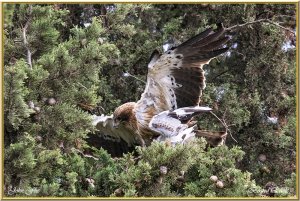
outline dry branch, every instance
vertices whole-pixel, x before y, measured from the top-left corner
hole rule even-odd
[[[29,5],[29,15],[28,20],[27,20],[25,25],[22,29],[23,42],[25,47],[27,51],[27,56],[26,54],[27,60],[27,62],[30,67],[31,70],[32,68],[32,54],[28,45],[27,36],[27,31],[29,24],[31,20],[32,9],[32,5]]]
[[[242,24],[235,25],[227,28],[225,29],[228,31],[240,28],[246,26],[257,23],[266,22],[270,24],[274,25],[291,33],[295,35],[297,34],[292,30],[283,26],[279,25],[278,23],[274,22],[269,19],[260,19],[258,20],[254,20],[256,21],[249,22]]]

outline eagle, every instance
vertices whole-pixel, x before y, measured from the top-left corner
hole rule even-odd
[[[134,145],[146,146],[150,145],[153,140],[166,141],[174,144],[183,143],[196,136],[201,136],[206,138],[210,144],[216,146],[220,144],[224,141],[226,135],[226,131],[214,131],[198,130],[194,117],[203,113],[210,112],[213,110],[206,106],[199,106],[202,93],[206,85],[203,66],[219,55],[225,53],[229,48],[225,46],[229,39],[225,34],[225,29],[222,24],[218,24],[217,29],[209,28],[176,47],[173,47],[161,54],[156,50],[152,53],[148,66],[147,83],[139,101],[126,103],[116,108],[112,115],[108,116],[103,115],[99,116],[94,116],[93,123],[96,127],[98,132],[103,138],[118,141],[122,140],[129,146],[136,146]]]

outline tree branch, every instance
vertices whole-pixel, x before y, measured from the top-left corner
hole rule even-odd
[[[25,47],[27,51],[27,62],[29,65],[31,70],[32,68],[32,54],[28,46],[27,35],[26,36],[27,32],[27,31],[29,24],[31,20],[32,9],[32,5],[29,5],[29,16],[27,21],[25,25],[22,29],[23,42]]]
[[[291,33],[295,35],[297,34],[292,30],[283,26],[279,25],[279,24],[274,22],[269,19],[260,19],[258,20],[254,20],[256,21],[249,22],[242,24],[235,25],[227,28],[225,29],[228,31],[240,28],[246,26],[257,23],[266,22],[270,24],[274,25]]]
[[[214,113],[211,111],[210,112],[214,117],[218,119],[221,124],[225,127],[226,131],[226,133],[228,132],[233,140],[237,143],[238,143],[236,139],[233,137],[228,125],[226,123],[225,119],[226,113],[226,109],[223,115],[222,120]]]
[[[293,34],[294,35],[296,35],[296,33],[292,30],[283,26],[280,25],[268,19],[265,21],[267,22],[278,27],[287,31]]]
[[[278,18],[283,17],[291,18],[296,20],[296,17],[295,16],[285,15],[275,15],[272,17],[276,18],[274,17]]]
[[[74,148],[73,148],[76,152],[80,153],[82,156],[87,158],[91,158],[95,160],[99,160],[99,159],[93,156],[88,154],[84,154],[81,150]]]
[[[222,72],[214,77],[212,80],[214,80],[220,76],[230,71],[228,70],[226,70]]]

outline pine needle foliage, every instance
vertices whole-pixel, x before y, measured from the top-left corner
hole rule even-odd
[[[117,4],[19,4],[4,4],[4,129],[4,194],[10,197],[27,196],[110,197],[260,197],[264,196],[293,197],[296,192],[296,37],[294,33],[296,26],[296,4]],[[205,140],[201,138],[183,145],[171,146],[167,143],[154,142],[148,147],[136,147],[133,152],[124,153],[122,157],[113,157],[109,149],[97,148],[87,143],[88,136],[97,134],[92,124],[92,114],[111,114],[118,105],[130,101],[137,101],[144,90],[149,56],[155,48],[162,53],[164,44],[175,46],[211,26],[215,28],[220,21],[229,29],[227,33],[231,38],[228,44],[230,50],[204,67],[207,85],[202,97],[201,105],[206,105],[214,109],[214,113],[224,121],[230,131],[226,141],[226,145],[214,148],[208,146]],[[225,127],[211,115],[205,114],[198,118],[198,126],[202,129],[220,130]],[[133,76],[123,76],[126,73]]]

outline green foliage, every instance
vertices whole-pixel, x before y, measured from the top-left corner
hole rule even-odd
[[[292,197],[296,195],[296,85],[295,36],[272,24],[264,22],[256,23],[227,32],[232,38],[227,45],[231,47],[228,53],[213,60],[203,67],[206,73],[207,86],[201,99],[201,105],[207,105],[213,108],[216,115],[225,122],[236,142],[228,135],[225,146],[213,148],[207,147],[204,139],[199,139],[194,142],[173,147],[166,144],[154,142],[148,147],[137,147],[135,153],[128,153],[119,158],[113,158],[104,150],[90,146],[85,140],[94,129],[91,123],[91,113],[100,114],[111,114],[118,105],[130,101],[137,101],[144,90],[149,56],[156,49],[162,52],[162,44],[170,40],[174,41],[175,45],[220,22],[229,27],[261,19],[268,19],[291,30],[295,28],[295,5],[291,4],[112,4],[91,4],[86,5],[64,4],[39,5],[35,4],[4,4],[4,137],[5,147],[4,162],[5,196],[149,196],[254,197],[267,195],[266,183],[271,182],[276,183],[275,196]],[[198,119],[200,129],[225,130],[224,126],[211,114],[203,114]],[[122,76],[126,71],[132,75],[128,77]],[[269,118],[277,119],[274,124]],[[288,43],[292,47],[285,50]]]
[[[21,175],[26,176],[26,172],[32,172],[33,170],[36,166],[36,160],[32,152],[32,148],[35,147],[35,142],[34,138],[27,133],[25,133],[22,137],[20,142],[13,144],[11,144],[7,150],[6,155],[6,160],[15,158],[19,158],[21,160],[16,160],[12,161],[12,165],[14,166],[10,167],[13,169]]]
[[[12,26],[12,20],[14,12],[15,6],[14,4],[5,4],[3,5],[6,13],[4,17],[4,23],[6,26],[7,29],[9,27]]]
[[[221,146],[208,150],[207,154],[198,158],[196,165],[192,166],[192,171],[188,172],[189,173],[185,188],[186,192],[184,193],[188,196],[198,196],[205,197],[203,196],[214,197],[216,196],[221,197],[227,197],[242,196],[240,197],[256,196],[260,195],[262,191],[260,187],[255,184],[255,181],[251,180],[251,174],[248,172],[243,172],[240,170],[235,168],[236,163],[240,161],[245,153],[237,147],[233,147],[232,150],[225,146]],[[212,181],[210,176],[216,176],[218,179],[218,181]],[[216,182],[222,182],[224,186],[220,188]]]
[[[38,132],[45,142],[49,147],[57,147],[58,143],[66,149],[68,149],[74,146],[74,142],[78,139],[85,138],[86,134],[90,132],[92,128],[90,124],[91,118],[89,115],[73,106],[64,103],[58,105],[54,107],[45,106],[44,110],[40,115],[40,124],[41,126]],[[61,125],[65,125],[62,127]]]
[[[296,190],[295,186],[296,186],[297,177],[296,173],[292,173],[290,178],[285,180],[284,182],[286,186],[289,190],[289,195],[292,196],[296,194]]]
[[[138,153],[139,157],[137,162],[135,161],[133,156],[129,154],[123,157],[120,162],[122,172],[118,172],[112,179],[119,187],[123,191],[125,196],[174,196],[179,194],[173,189],[176,184],[176,179],[181,171],[187,171],[189,168],[195,161],[194,157],[196,154],[201,155],[206,144],[202,141],[197,144],[181,145],[173,147],[163,143],[154,142],[152,145],[146,148],[142,148],[138,147]]]
[[[28,88],[24,84],[27,78],[26,68],[28,67],[23,59],[15,63],[15,65],[11,66],[6,66],[4,72],[5,80],[4,87],[5,85],[4,92],[6,95],[4,101],[5,106],[4,113],[6,118],[5,125],[6,129],[18,129],[24,119],[28,117],[32,111],[27,105],[24,98],[29,92]]]

